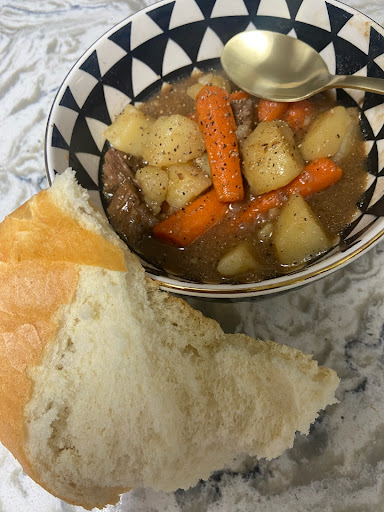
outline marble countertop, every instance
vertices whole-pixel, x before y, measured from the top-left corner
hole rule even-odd
[[[298,436],[292,449],[270,462],[247,459],[238,468],[218,473],[211,480],[188,491],[168,494],[139,489],[124,495],[117,506],[105,508],[111,512],[177,512],[223,511],[227,512],[322,511],[337,512],[384,511],[384,286],[384,241],[372,250],[344,269],[298,291],[256,302],[214,303],[191,300],[192,305],[218,320],[226,332],[241,332],[263,339],[273,339],[313,354],[320,363],[334,368],[342,379],[338,392],[339,404],[331,407],[316,423],[308,437]],[[71,67],[87,47],[110,27],[133,12],[153,2],[149,0],[121,0],[109,1],[87,0],[10,0],[1,2],[0,33],[0,104],[1,126],[0,149],[0,220],[41,188],[47,187],[44,163],[44,139],[46,120],[57,89]],[[10,453],[0,443],[0,512],[81,512],[82,508],[68,505],[54,498],[27,477]],[[380,24],[384,24],[384,0],[347,0],[347,4],[364,12]]]

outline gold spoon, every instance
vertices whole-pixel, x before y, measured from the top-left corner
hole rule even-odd
[[[224,70],[228,76],[237,86],[253,95],[274,101],[290,102],[302,100],[326,89],[333,88],[348,88],[365,90],[373,93],[384,94],[384,80],[365,76],[331,75],[326,64],[317,51],[307,44],[293,37],[270,31],[255,30],[239,33],[228,41],[224,47],[221,58],[221,62]]]

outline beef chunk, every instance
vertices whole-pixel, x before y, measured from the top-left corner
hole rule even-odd
[[[103,176],[103,192],[107,199],[112,197],[121,184],[122,184],[128,179],[134,180],[135,173],[139,168],[143,166],[143,160],[139,158],[124,153],[113,148],[111,148],[106,153],[104,157]]]
[[[141,163],[135,158],[114,149],[109,149],[105,156],[103,172],[104,186],[104,192],[110,200],[107,210],[112,226],[129,245],[134,245],[139,242],[142,237],[151,230],[158,220],[146,203],[140,190],[135,181],[135,172]]]
[[[256,123],[256,110],[255,103],[251,99],[243,98],[242,99],[234,100],[230,103],[232,108],[236,123],[237,127],[236,134],[240,142],[250,135],[254,128]]]
[[[121,185],[115,193],[107,209],[111,223],[115,229],[129,245],[134,245],[138,243],[147,232],[151,231],[153,227],[158,221],[155,216],[142,198],[140,192],[134,183],[129,178]]]

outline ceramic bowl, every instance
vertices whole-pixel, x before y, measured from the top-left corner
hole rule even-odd
[[[359,12],[335,0],[212,0],[163,0],[136,13],[112,28],[89,48],[69,72],[57,94],[49,118],[46,135],[46,166],[49,183],[53,181],[56,173],[61,173],[69,166],[75,169],[79,183],[89,190],[92,202],[104,211],[99,189],[101,161],[105,143],[102,133],[127,104],[141,102],[159,89],[163,81],[170,81],[188,74],[194,69],[218,64],[224,44],[239,31],[260,29],[281,32],[300,39],[314,47],[326,61],[331,73],[366,75],[384,78],[384,29]],[[148,275],[159,282],[162,288],[182,295],[231,300],[260,297],[297,288],[339,269],[371,248],[384,235],[384,126],[384,105],[382,96],[360,91],[336,90],[337,99],[346,106],[358,107],[361,115],[361,127],[366,145],[369,177],[366,190],[359,206],[359,215],[346,231],[339,244],[320,259],[295,273],[256,283],[232,285],[225,284],[211,285],[180,279],[142,261]]]

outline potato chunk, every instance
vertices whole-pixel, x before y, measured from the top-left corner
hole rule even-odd
[[[346,133],[336,154],[331,159],[339,165],[343,160],[345,158],[353,152],[353,148],[356,143],[356,141],[361,139],[361,134],[359,124],[359,112],[357,108],[352,107],[347,109],[347,111],[350,116],[352,122],[349,125]]]
[[[233,277],[252,270],[256,270],[259,266],[259,264],[254,256],[251,248],[247,242],[242,242],[226,253],[220,260],[217,267],[218,272],[225,277]]]
[[[168,116],[163,116],[157,119],[151,126],[145,147],[143,149],[143,157],[149,164],[161,167],[165,167],[173,164],[186,162],[202,155],[205,150],[205,146],[202,134],[197,123],[186,117],[178,114]]]
[[[350,129],[353,119],[347,109],[341,106],[337,106],[320,114],[313,122],[303,140],[300,149],[304,159],[308,161],[324,157],[333,157],[339,150],[346,134]]]
[[[163,202],[166,198],[168,187],[168,171],[152,166],[146,166],[146,167],[139,169],[136,174],[136,179],[140,188],[141,188],[145,201],[155,214],[159,213]]]
[[[154,121],[151,117],[145,115],[142,111],[129,104],[115,120],[104,132],[105,137],[116,149],[140,158],[142,155],[142,150],[149,132],[149,128]]]
[[[248,182],[253,193],[257,195],[279,188],[287,184],[300,174],[304,167],[304,162],[300,153],[295,144],[293,134],[287,123],[280,121],[273,121],[271,122],[261,122],[242,144],[241,146],[243,157],[243,173]]]
[[[298,195],[292,195],[282,209],[274,230],[272,238],[276,251],[277,259],[282,265],[290,267],[301,264],[309,260],[327,250],[331,247],[332,243],[321,224],[319,219],[302,196]]]
[[[199,168],[190,164],[184,164],[173,165],[168,168],[168,175],[169,179],[168,188],[166,199],[169,205],[175,209],[179,209],[186,205],[208,188],[211,186],[212,182],[210,177]]]

